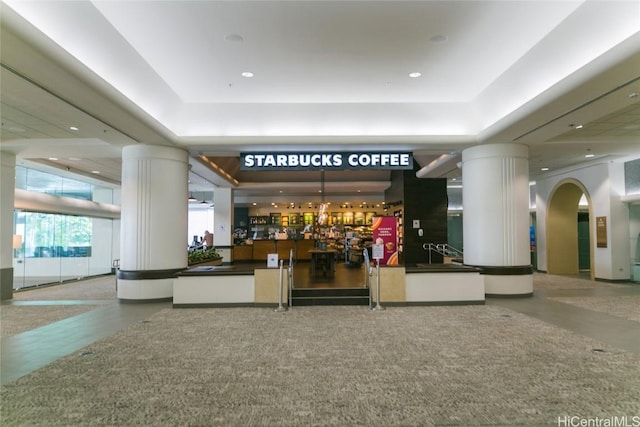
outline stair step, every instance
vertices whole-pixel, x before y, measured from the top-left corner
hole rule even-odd
[[[292,306],[298,306],[323,305],[369,305],[369,288],[358,287],[360,288],[298,288],[292,290]]]
[[[292,298],[292,306],[315,306],[338,305],[365,305],[365,306],[369,304],[369,297],[342,297],[338,298],[326,297],[321,297],[319,298]]]
[[[368,297],[369,293],[369,288],[360,287],[358,288],[294,288],[292,291],[292,297],[324,297],[328,296],[343,297],[355,296]]]

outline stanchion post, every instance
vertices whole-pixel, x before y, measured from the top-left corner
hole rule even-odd
[[[293,252],[291,248],[290,253],[289,263],[288,274],[288,300],[287,304],[290,309],[292,308],[292,297],[294,285],[293,272]]]
[[[274,310],[277,312],[283,312],[287,311],[287,308],[283,306],[282,300],[283,282],[283,268],[284,260],[280,260],[279,275],[278,299],[279,302],[278,307]]]
[[[385,309],[381,306],[380,301],[380,259],[376,259],[376,272],[377,276],[376,281],[377,285],[376,294],[376,306],[371,309],[375,311],[380,311]]]

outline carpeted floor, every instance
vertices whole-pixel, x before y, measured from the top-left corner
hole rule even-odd
[[[375,314],[362,307],[302,307],[286,313],[275,313],[270,309],[240,308],[183,310],[169,309],[1,388],[3,425],[119,426],[138,425],[238,426],[243,425],[278,426],[314,426],[557,425],[558,416],[573,415],[600,417],[640,414],[640,357],[602,344],[515,312],[494,306],[392,308]]]
[[[94,305],[36,305],[28,306],[10,305],[0,306],[0,336],[3,337],[15,335],[27,331],[67,318],[83,313],[96,308]]]

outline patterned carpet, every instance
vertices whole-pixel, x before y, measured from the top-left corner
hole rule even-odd
[[[509,425],[558,425],[558,417],[571,416],[591,417],[632,416],[640,414],[640,355],[619,350],[505,308],[490,305],[482,306],[392,308],[376,314],[362,307],[303,307],[281,314],[269,309],[241,308],[176,310],[170,308],[1,388],[2,426],[368,426]]]
[[[67,318],[83,313],[96,308],[94,305],[74,305],[70,306],[62,305],[44,305],[22,306],[11,306],[5,305],[0,308],[0,336],[3,337],[15,335],[27,331]]]

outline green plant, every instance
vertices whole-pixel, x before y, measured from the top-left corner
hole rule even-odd
[[[223,258],[216,250],[215,248],[208,248],[210,249],[192,251],[188,253],[188,263],[193,264],[205,262],[215,260]]]

